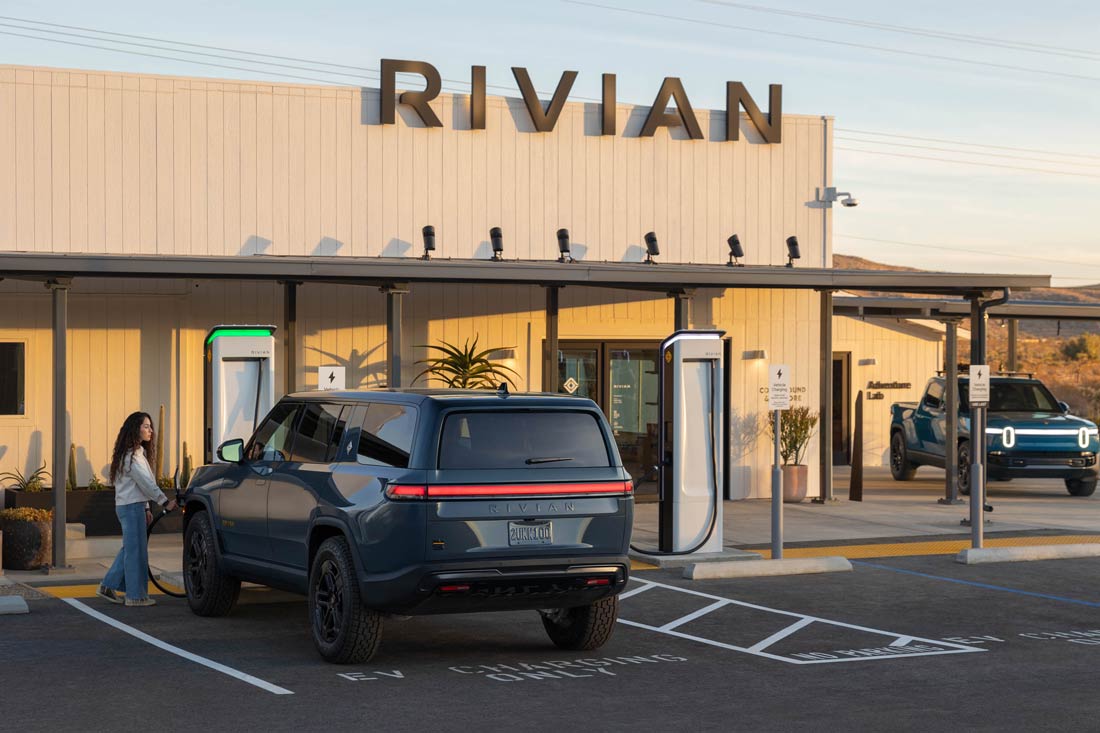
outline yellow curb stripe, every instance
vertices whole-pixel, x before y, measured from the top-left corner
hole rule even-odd
[[[971,540],[942,541],[852,545],[804,548],[783,548],[783,558],[809,558],[831,556],[841,556],[849,559],[930,555],[945,555],[954,554],[971,547]],[[1043,536],[984,539],[984,547],[1018,547],[1075,544],[1100,544],[1100,535],[1067,535],[1065,536]],[[771,549],[756,549],[751,551],[759,554],[765,559],[771,559]]]
[[[47,586],[39,586],[34,589],[57,598],[91,598],[96,597],[96,591],[99,587],[97,583],[88,585],[69,585]],[[177,588],[171,584],[162,582],[165,587],[174,592],[183,593],[182,589]],[[150,595],[165,595],[152,585],[149,589]]]
[[[630,563],[630,570],[647,570],[658,569],[657,565],[652,564],[640,561],[635,559],[631,559]]]

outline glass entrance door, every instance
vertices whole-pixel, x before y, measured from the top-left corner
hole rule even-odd
[[[658,493],[657,472],[657,434],[658,384],[657,371],[658,345],[651,342],[562,342],[559,347],[557,383],[555,387],[558,392],[588,397],[599,405],[610,423],[624,466],[634,480],[636,497],[640,501],[656,501]]]
[[[657,368],[658,350],[651,346],[637,346],[611,345],[606,348],[608,359],[608,400],[604,412],[608,415],[624,466],[634,479],[636,497],[641,500],[656,500],[658,492],[657,470],[658,384]]]

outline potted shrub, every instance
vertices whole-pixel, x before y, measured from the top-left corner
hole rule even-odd
[[[780,423],[780,455],[783,462],[781,468],[783,480],[783,498],[785,502],[797,503],[805,499],[808,486],[808,466],[801,464],[805,450],[818,422],[818,414],[805,406],[799,406],[782,412]],[[774,442],[774,420],[768,420],[769,432]]]
[[[0,532],[3,538],[2,550],[3,568],[13,570],[34,570],[48,563],[52,555],[52,511],[42,509],[22,508],[0,510]]]

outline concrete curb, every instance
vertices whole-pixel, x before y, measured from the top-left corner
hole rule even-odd
[[[835,572],[852,571],[851,563],[845,557],[834,556],[830,557],[763,560],[756,562],[728,562],[696,564],[685,567],[682,577],[693,580],[708,579],[773,576]]]
[[[0,599],[0,615],[19,614],[24,614],[29,613],[29,608],[24,598],[17,596],[2,596]]]
[[[1027,561],[1092,557],[1100,556],[1100,545],[1092,544],[1068,544],[1064,545],[1047,545],[1020,547],[972,548],[960,551],[956,557],[956,562],[969,565],[985,563]]]
[[[684,567],[694,564],[724,562],[741,562],[749,560],[754,561],[761,560],[762,556],[758,553],[734,549],[725,549],[721,552],[709,553],[694,553],[687,555],[672,555],[666,556],[646,554],[632,550],[629,554],[630,559],[656,566],[663,569]]]

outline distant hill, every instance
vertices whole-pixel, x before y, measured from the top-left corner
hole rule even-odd
[[[1042,288],[1015,293],[1013,297],[1020,300],[1096,304],[1100,305],[1100,283],[1072,288]],[[1076,336],[1085,333],[1100,333],[1100,324],[1087,322],[1065,321],[1060,323],[1055,321],[1020,321],[1020,329],[1023,334],[1041,338]],[[923,271],[916,268],[891,265],[853,256],[833,253],[834,268],[845,269],[892,271]]]
[[[1100,334],[1100,323],[1071,321],[1021,320],[1018,347],[1019,368],[1043,380],[1058,398],[1069,403],[1074,413],[1100,422],[1100,339],[1084,334]],[[1100,304],[1100,284],[1073,288],[1044,288],[1013,294],[1020,300]],[[988,331],[988,346],[987,363],[1001,370],[1007,358],[1007,330],[998,319],[992,319]],[[833,254],[834,268],[870,270],[919,271],[913,268],[895,266],[846,255]],[[967,345],[960,344],[962,360],[966,361]]]

